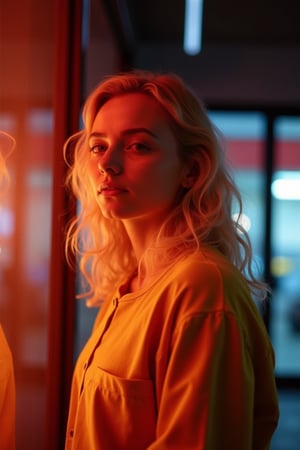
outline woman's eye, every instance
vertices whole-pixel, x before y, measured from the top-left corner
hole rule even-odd
[[[96,144],[98,145],[94,145],[90,146],[90,152],[94,154],[104,153],[106,151],[107,147],[107,145],[105,144]]]
[[[125,149],[126,151],[130,151],[138,153],[144,153],[150,150],[148,146],[144,144],[139,142],[136,142],[128,145],[127,145]]]

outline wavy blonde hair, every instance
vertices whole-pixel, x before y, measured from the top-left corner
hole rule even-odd
[[[233,222],[232,215],[232,205],[235,201],[241,215],[242,209],[241,198],[227,167],[219,134],[209,119],[204,107],[193,93],[176,74],[157,74],[150,72],[133,71],[110,76],[100,83],[87,99],[83,109],[83,129],[68,139],[64,147],[65,158],[69,167],[67,178],[67,184],[79,201],[80,208],[78,213],[69,224],[66,237],[66,247],[68,259],[71,252],[78,257],[79,266],[89,289],[81,296],[88,298],[88,305],[97,304],[109,294],[135,270],[139,262],[135,258],[129,238],[121,221],[108,219],[103,216],[96,201],[87,167],[89,158],[88,137],[99,109],[111,98],[127,93],[142,92],[154,98],[168,114],[170,125],[179,145],[179,153],[183,162],[193,161],[195,181],[192,187],[183,191],[181,198],[162,225],[152,247],[146,251],[142,262],[150,272],[154,268],[161,270],[173,264],[175,259],[196,251],[201,247],[211,247],[217,249],[231,261],[243,274],[251,290],[265,296],[266,286],[253,275],[251,243],[246,232],[239,224],[239,217]]]
[[[4,195],[8,186],[9,182],[9,174],[6,163],[7,158],[13,150],[15,146],[15,141],[13,137],[9,134],[1,130],[0,131],[0,195]]]

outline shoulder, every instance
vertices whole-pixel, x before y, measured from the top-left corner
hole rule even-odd
[[[209,250],[205,249],[192,254],[182,259],[177,261],[169,272],[169,278],[176,284],[183,286],[192,286],[195,288],[198,286],[202,288],[206,285],[212,288],[215,286],[222,286],[223,289],[227,289],[228,284],[232,290],[236,285],[242,287],[246,285],[244,278],[240,272],[235,268],[231,262],[217,251]]]
[[[233,313],[235,316],[240,314],[241,310],[246,308],[251,310],[255,305],[251,297],[247,283],[241,273],[232,265],[230,261],[218,252],[205,249],[177,261],[157,284],[157,293],[166,305],[168,307],[174,308],[182,314],[199,314],[217,312]]]
[[[165,289],[162,299],[166,304],[166,310],[176,317],[177,328],[185,327],[189,328],[191,323],[195,323],[197,328],[202,323],[209,323],[213,328],[218,322],[226,323],[238,328],[243,335],[253,351],[253,342],[260,344],[264,342],[269,342],[264,324],[257,307],[250,293],[248,285],[242,275],[227,258],[215,251],[204,250],[177,262],[166,278]],[[267,349],[271,348],[268,343]]]

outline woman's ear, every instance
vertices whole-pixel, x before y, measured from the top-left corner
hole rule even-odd
[[[182,187],[186,188],[187,189],[191,188],[194,184],[198,176],[199,171],[198,170],[198,166],[194,160],[193,160],[186,162],[183,172],[181,183]]]

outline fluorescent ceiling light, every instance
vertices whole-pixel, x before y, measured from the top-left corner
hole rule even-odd
[[[202,33],[203,11],[203,0],[185,0],[185,8],[184,31],[184,40],[183,47],[185,52],[189,55],[195,55],[200,53],[202,45]]]
[[[287,172],[283,172],[285,171],[276,173],[276,177],[272,183],[271,188],[272,193],[275,198],[281,200],[300,200],[300,172],[296,171]]]

